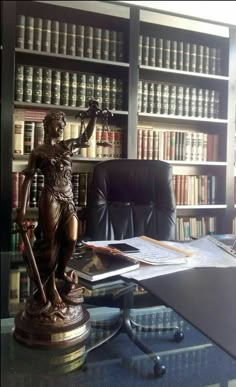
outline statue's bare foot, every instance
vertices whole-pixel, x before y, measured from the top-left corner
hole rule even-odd
[[[49,293],[49,298],[53,306],[55,306],[59,308],[64,306],[65,305],[56,288],[52,289]]]

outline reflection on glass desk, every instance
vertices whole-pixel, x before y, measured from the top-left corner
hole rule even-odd
[[[169,308],[159,307],[132,309],[132,318],[138,323],[145,325],[171,324],[174,320],[183,327],[185,334],[185,339],[179,343],[174,342],[169,332],[141,332],[137,334],[159,355],[166,366],[167,372],[162,378],[156,379],[153,374],[153,367],[148,356],[143,354],[129,339],[125,334],[114,335],[118,329],[120,321],[120,308],[88,307],[92,324],[91,336],[84,346],[79,345],[63,350],[43,350],[27,348],[18,343],[13,339],[12,330],[14,322],[13,318],[1,320],[1,364],[2,374],[1,386],[45,387],[84,386],[82,387],[139,386],[182,387],[204,387],[212,385],[219,387],[236,387],[236,361],[216,346]],[[111,340],[107,341],[110,336]]]

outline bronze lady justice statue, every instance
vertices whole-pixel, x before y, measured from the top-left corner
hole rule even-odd
[[[66,304],[74,304],[70,300],[70,291],[77,281],[73,274],[66,273],[66,266],[73,253],[78,235],[78,221],[73,200],[72,183],[72,168],[71,157],[75,151],[84,146],[93,133],[100,110],[96,101],[91,101],[87,114],[90,119],[84,132],[77,138],[59,141],[66,124],[65,114],[61,112],[54,112],[47,115],[44,120],[44,128],[45,132],[44,143],[31,151],[26,169],[22,172],[25,176],[21,193],[20,204],[15,221],[21,229],[24,222],[31,181],[39,168],[44,176],[44,185],[39,204],[38,226],[35,231],[36,239],[33,249],[33,257],[36,261],[45,298],[43,303],[38,287],[29,305],[27,312],[31,314],[39,314],[41,321],[49,319],[53,314],[53,320],[69,317],[63,315]],[[29,268],[29,274],[34,281],[35,279]]]

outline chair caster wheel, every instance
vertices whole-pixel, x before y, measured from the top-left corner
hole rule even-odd
[[[177,342],[181,342],[184,338],[184,333],[181,331],[176,331],[174,334],[174,340]]]
[[[166,370],[166,367],[164,365],[156,364],[154,366],[154,373],[155,377],[160,377],[165,374]]]

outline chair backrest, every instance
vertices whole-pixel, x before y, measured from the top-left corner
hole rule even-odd
[[[86,236],[92,240],[101,240],[124,239],[144,235],[157,239],[162,240],[174,239],[176,214],[172,174],[172,168],[167,162],[150,160],[116,159],[118,160],[109,160],[98,163],[94,168],[88,201],[88,214],[87,221]]]

